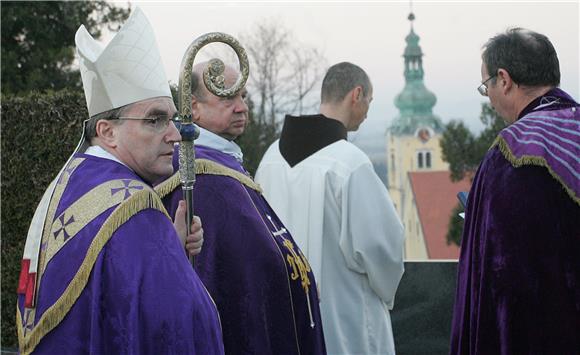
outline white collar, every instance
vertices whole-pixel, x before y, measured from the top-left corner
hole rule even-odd
[[[101,147],[97,145],[93,145],[93,146],[88,147],[84,153],[88,155],[111,160],[128,167],[128,166],[119,160],[113,155]]]
[[[243,163],[243,154],[240,147],[234,142],[226,139],[206,129],[200,127],[200,136],[195,141],[195,145],[200,145],[204,146],[218,150],[235,158],[238,162]]]

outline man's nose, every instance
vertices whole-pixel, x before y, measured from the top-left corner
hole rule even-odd
[[[235,107],[235,112],[238,113],[243,113],[248,112],[249,109],[248,106],[245,101],[241,96],[240,96],[236,98]]]
[[[179,142],[183,139],[182,138],[174,122],[172,121],[168,124],[168,128],[167,132],[165,136],[165,139],[167,143],[172,143]]]

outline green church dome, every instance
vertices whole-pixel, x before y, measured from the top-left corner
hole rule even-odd
[[[432,109],[435,105],[437,100],[435,95],[425,87],[423,80],[424,74],[422,63],[423,54],[419,43],[420,37],[414,32],[412,21],[416,18],[412,12],[408,17],[411,22],[411,30],[405,39],[407,44],[403,55],[405,67],[404,73],[405,79],[405,86],[402,92],[397,95],[394,102],[400,113],[395,119],[389,129],[393,134],[400,135],[414,134],[418,128],[426,126],[431,127],[435,132],[440,133],[443,129],[443,125],[440,119],[432,113]]]

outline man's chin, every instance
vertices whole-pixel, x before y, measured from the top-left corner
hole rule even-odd
[[[156,172],[157,175],[162,177],[165,178],[171,176],[176,172],[172,164],[170,164],[164,166],[157,171]]]

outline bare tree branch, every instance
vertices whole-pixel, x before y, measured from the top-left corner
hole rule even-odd
[[[284,114],[302,114],[307,110],[313,109],[318,101],[318,95],[314,95],[314,90],[320,82],[326,63],[323,55],[316,49],[296,42],[291,32],[278,22],[263,21],[256,24],[251,32],[240,35],[241,41],[247,50],[251,65],[251,72],[248,87],[255,101],[255,120],[260,123],[277,124],[282,120]]]

